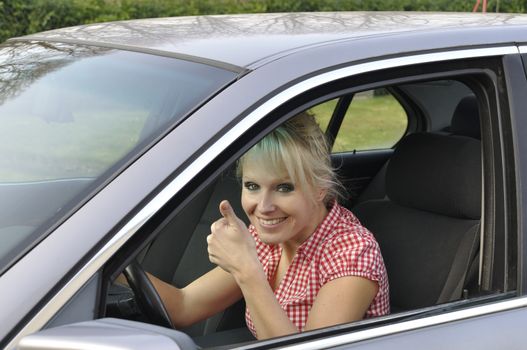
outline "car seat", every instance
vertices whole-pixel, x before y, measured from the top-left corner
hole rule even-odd
[[[380,245],[389,276],[391,302],[393,311],[412,309],[460,299],[468,269],[478,249],[482,186],[481,175],[481,148],[479,140],[464,136],[427,133],[418,133],[406,136],[397,147],[386,168],[386,198],[367,200],[354,207],[354,212],[363,224],[374,234]]]

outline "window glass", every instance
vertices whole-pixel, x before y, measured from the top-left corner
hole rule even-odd
[[[309,109],[307,112],[315,117],[322,131],[326,132],[331,118],[338,101],[338,99],[333,99],[315,106]]]
[[[406,131],[408,123],[406,112],[395,98],[385,89],[376,89],[355,94],[351,103],[346,113],[333,145],[333,152],[343,152],[390,148],[398,142]],[[337,103],[339,99],[333,99],[310,108],[307,112],[314,115],[322,130],[326,131]]]
[[[333,152],[343,152],[390,148],[396,144],[402,137],[407,129],[408,121],[407,116],[405,111],[396,99],[385,89],[376,89],[355,94],[345,116],[334,143]]]
[[[0,272],[7,260],[34,240],[33,232],[42,232],[72,207],[84,199],[83,195],[113,174],[116,167],[137,155],[146,144],[166,131],[170,124],[181,118],[214,92],[234,78],[234,73],[201,64],[164,57],[92,47],[34,42],[17,42],[0,47],[0,203]]]

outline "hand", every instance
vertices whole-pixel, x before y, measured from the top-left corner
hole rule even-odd
[[[236,216],[232,207],[226,199],[220,203],[219,208],[220,212],[223,217],[215,222],[211,226],[211,234],[207,237],[209,260],[213,263],[219,266],[224,270],[232,274],[235,278],[240,275],[259,264],[254,241],[243,221]]]

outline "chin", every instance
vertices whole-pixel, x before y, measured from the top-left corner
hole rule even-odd
[[[281,243],[282,243],[282,240],[278,238],[280,237],[279,234],[275,233],[261,233],[261,231],[258,231],[258,236],[261,241],[266,244],[271,245],[271,244],[274,245]]]

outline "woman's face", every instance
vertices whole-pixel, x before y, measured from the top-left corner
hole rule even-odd
[[[311,235],[327,213],[323,200],[322,192],[318,196],[316,191],[304,191],[293,184],[287,173],[277,174],[260,162],[248,160],[243,166],[242,173],[242,206],[250,221],[256,228],[260,238],[265,244],[291,244],[297,247]],[[320,197],[313,200],[312,195]]]

